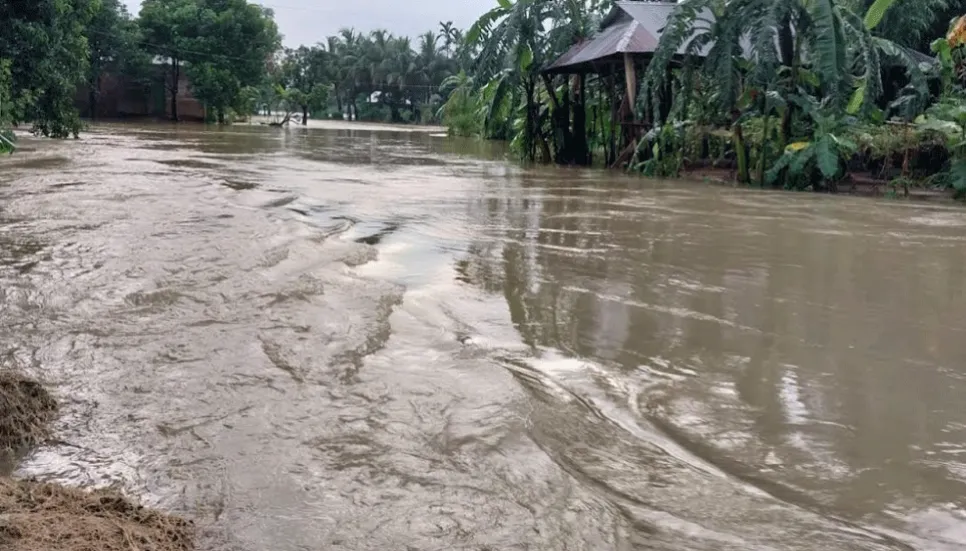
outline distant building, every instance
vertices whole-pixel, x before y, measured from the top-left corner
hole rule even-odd
[[[75,105],[83,117],[104,119],[145,118],[171,119],[171,94],[166,84],[168,76],[166,71],[167,66],[160,62],[155,62],[152,74],[146,82],[110,73],[102,74],[100,89],[96,103],[96,113],[91,113],[91,86],[86,83],[80,86],[75,96]],[[183,70],[179,78],[177,107],[179,121],[205,121],[205,108],[193,95],[187,77]]]

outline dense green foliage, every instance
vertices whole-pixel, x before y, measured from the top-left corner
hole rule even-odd
[[[393,122],[425,122],[434,118],[440,99],[438,93],[443,82],[458,71],[461,65],[460,34],[450,23],[440,24],[440,33],[428,32],[418,37],[415,43],[409,37],[397,37],[385,31],[375,31],[366,36],[345,28],[339,36],[330,38],[327,44],[332,62],[330,72],[334,97],[340,112],[344,110],[353,119],[372,118],[386,118]],[[383,117],[370,113],[368,118],[362,109],[372,109],[371,101],[385,109]]]
[[[555,76],[544,69],[572,46],[593,35],[613,3],[590,0],[500,0],[467,31],[465,47],[476,61],[465,72],[446,80],[442,90],[447,99],[440,113],[452,133],[510,140],[512,148],[525,159],[572,164],[606,163],[657,176],[673,176],[690,169],[727,169],[738,182],[798,189],[834,190],[857,174],[868,180],[966,189],[966,116],[959,125],[957,105],[966,113],[966,20],[947,37],[950,20],[966,12],[964,0],[682,0],[668,7],[671,14],[654,53],[635,58],[636,75],[622,62],[600,66],[589,74]]]
[[[0,125],[30,124],[36,133],[54,137],[76,136],[82,127],[74,102],[79,89],[84,85],[89,91],[87,111],[95,117],[104,76],[108,74],[147,84],[158,77],[154,60],[162,60],[168,66],[167,77],[173,114],[177,118],[178,79],[183,68],[190,78],[193,92],[219,119],[238,102],[244,87],[262,82],[267,69],[266,62],[279,47],[280,38],[270,11],[245,0],[145,0],[139,19],[132,18],[120,0],[38,0],[29,2],[5,2],[0,5],[0,25],[4,30],[0,37]]]
[[[274,114],[276,123],[329,117],[392,122],[443,122],[453,134],[506,140],[521,158],[566,164],[606,164],[657,176],[672,176],[694,168],[725,168],[738,182],[795,189],[834,190],[858,173],[875,180],[953,188],[966,195],[966,55],[966,0],[683,0],[670,6],[672,12],[655,51],[630,65],[619,60],[590,74],[553,74],[545,69],[572,46],[593,37],[614,5],[610,0],[500,0],[465,32],[448,23],[413,39],[378,30],[365,34],[348,29],[310,45],[283,49],[272,11],[247,0],[145,0],[137,17],[128,14],[121,0],[41,0],[0,6],[0,152],[13,148],[12,126],[29,123],[35,132],[59,138],[77,134],[82,126],[74,105],[79,88],[89,89],[87,112],[95,116],[105,75],[145,85],[164,82],[169,114],[177,120],[179,99],[188,85],[210,119],[223,122],[257,113]]]
[[[150,57],[141,45],[141,33],[136,21],[131,16],[121,0],[100,0],[94,11],[86,33],[88,38],[89,54],[87,82],[89,94],[87,111],[93,119],[97,115],[103,77],[109,73],[122,74],[145,81],[150,78]]]
[[[177,101],[182,70],[186,72],[194,94],[220,122],[225,122],[227,109],[237,106],[244,87],[256,85],[263,80],[266,70],[266,61],[279,49],[281,40],[270,10],[243,0],[145,0],[141,11],[139,24],[143,31],[145,48],[152,54],[166,60],[168,65],[167,86],[170,96],[172,117],[177,119]]]
[[[426,32],[414,41],[380,29],[364,35],[347,28],[315,45],[283,50],[270,61],[265,79],[245,92],[254,111],[277,115],[278,124],[286,122],[296,114],[305,125],[309,118],[333,117],[384,122],[409,122],[420,123],[437,122],[437,112],[442,102],[441,87],[447,79],[469,64],[461,33],[449,23],[441,23],[439,32]]]
[[[744,0],[724,3],[717,0],[685,0],[675,10],[647,71],[644,84],[652,96],[645,108],[659,123],[725,129],[731,133],[729,147],[739,182],[776,185],[793,189],[836,190],[850,175],[850,168],[892,178],[911,179],[917,132],[904,129],[933,100],[928,87],[929,76],[937,74],[937,63],[923,63],[920,56],[895,41],[914,45],[925,31],[936,6],[944,7],[946,2],[913,4],[899,0]],[[875,157],[861,154],[860,145],[866,136],[901,133],[907,141]],[[683,106],[708,95],[709,89],[693,83],[711,83],[711,114],[688,113],[686,108],[670,109],[667,120],[660,116],[662,98]],[[677,92],[669,99],[660,95],[670,77]],[[757,142],[747,141],[748,126],[761,128]],[[895,23],[894,13],[902,7],[906,26]],[[713,13],[713,25],[702,25],[702,14]],[[683,48],[689,52],[681,62],[674,55]],[[706,48],[705,56],[694,55]]]
[[[9,112],[11,105],[4,106],[4,101],[5,97],[9,101],[12,82],[11,69],[12,62],[9,60],[0,59],[0,154],[8,153],[12,152],[15,147],[15,137],[9,129],[11,118]]]
[[[65,137],[80,131],[80,120],[72,104],[78,83],[86,78],[89,65],[89,45],[85,31],[101,0],[36,0],[31,2],[0,2],[0,25],[4,30],[0,35],[0,63],[5,63],[9,71],[9,79],[1,98],[5,118],[13,125],[29,120],[38,133],[59,137]]]
[[[347,29],[332,37],[321,37],[317,44],[284,49],[271,11],[249,0],[145,0],[135,17],[128,13],[122,0],[43,0],[25,3],[0,4],[0,24],[5,30],[0,39],[0,129],[27,123],[39,134],[57,137],[76,135],[82,127],[74,102],[80,89],[89,90],[84,112],[96,118],[104,84],[139,87],[147,99],[156,83],[162,86],[169,116],[178,121],[178,109],[186,90],[204,106],[208,119],[222,122],[259,112],[276,113],[286,123],[294,114],[306,125],[309,118],[341,117],[399,122],[434,122],[445,99],[440,88],[446,79],[471,65],[472,56],[461,31],[448,22],[416,38],[401,37],[379,30],[364,35]]]

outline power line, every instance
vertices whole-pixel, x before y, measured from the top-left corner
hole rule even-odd
[[[238,56],[233,56],[225,54],[217,54],[210,52],[205,52],[181,48],[174,48],[157,44],[142,40],[138,40],[138,44],[142,46],[151,47],[161,50],[166,50],[170,51],[176,55],[185,54],[189,54],[201,56],[206,56],[210,59],[220,58],[223,59],[229,59],[241,61],[250,61],[250,58],[245,58]],[[86,32],[106,37],[121,38],[118,34],[90,29]]]

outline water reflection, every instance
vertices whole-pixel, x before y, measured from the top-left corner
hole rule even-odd
[[[956,231],[929,228],[901,243],[886,233],[903,219],[902,206],[884,214],[879,204],[859,200],[768,196],[717,189],[660,189],[649,194],[642,183],[545,173],[523,177],[508,199],[489,198],[479,203],[502,246],[477,242],[459,266],[463,277],[505,297],[515,327],[530,346],[554,349],[599,365],[615,400],[660,425],[689,447],[737,476],[761,482],[790,498],[856,519],[945,503],[966,508],[962,446],[966,413],[960,403],[966,388],[966,350],[961,345],[965,328],[956,316],[963,308],[963,246]],[[946,215],[944,208],[924,209],[926,218]],[[942,239],[957,239],[955,247],[934,248]]]

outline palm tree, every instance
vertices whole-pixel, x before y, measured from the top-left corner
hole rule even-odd
[[[339,33],[339,59],[340,75],[343,79],[341,85],[346,95],[346,104],[350,111],[349,115],[354,121],[358,116],[357,97],[361,85],[366,78],[366,71],[364,53],[364,45],[363,37],[350,28],[342,28]]]
[[[460,31],[456,29],[452,21],[439,22],[440,30],[437,37],[443,41],[445,51],[448,55],[452,55],[454,46],[459,43],[459,35]]]
[[[433,93],[447,77],[456,72],[456,61],[450,58],[440,46],[440,39],[435,32],[430,31],[420,36],[414,50],[414,42],[408,37],[398,37],[385,30],[375,30],[366,35],[362,35],[350,29],[344,29],[336,36],[330,37],[324,47],[327,75],[334,87],[340,110],[345,102],[353,119],[359,115],[356,105],[359,95],[366,94],[367,101],[378,96],[378,102],[389,108],[392,120],[401,121],[400,107],[409,103],[414,118],[418,115],[420,106],[431,102]]]
[[[343,54],[343,44],[338,36],[331,36],[327,38],[325,48],[329,55],[330,62],[328,66],[328,79],[332,84],[337,106],[339,112],[343,112],[343,101],[342,93],[344,84],[346,77],[346,69],[344,65]]]
[[[548,50],[544,30],[544,23],[551,15],[552,0],[501,0],[499,5],[480,17],[467,33],[467,43],[481,46],[476,66],[477,76],[489,81],[497,81],[496,90],[501,91],[494,96],[502,98],[508,89],[512,105],[523,105],[524,114],[520,142],[523,155],[530,160],[535,159],[538,142],[538,119],[537,92],[538,70]]]

